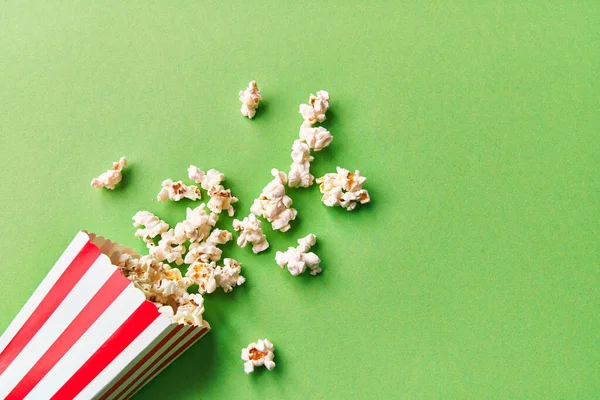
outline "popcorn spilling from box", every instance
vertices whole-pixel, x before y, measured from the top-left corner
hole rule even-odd
[[[246,348],[242,349],[241,357],[244,362],[244,370],[247,375],[253,372],[255,367],[260,366],[265,366],[268,370],[272,370],[276,365],[273,360],[275,356],[274,353],[274,345],[267,339],[262,339],[248,345]]]
[[[298,245],[296,248],[290,247],[285,252],[277,251],[275,259],[277,264],[282,268],[288,267],[287,268],[291,275],[296,276],[302,274],[307,268],[310,269],[310,275],[316,275],[322,272],[322,270],[319,265],[321,260],[317,255],[307,251],[316,244],[316,237],[314,234],[310,234],[305,237],[298,240]]]
[[[122,181],[122,169],[126,166],[127,162],[126,157],[121,157],[119,161],[113,163],[113,168],[105,172],[98,177],[93,179],[91,182],[92,187],[100,188],[104,188],[108,189],[113,190],[118,183]]]

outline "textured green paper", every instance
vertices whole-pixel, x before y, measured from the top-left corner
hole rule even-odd
[[[272,248],[258,256],[229,244],[224,253],[241,261],[248,283],[227,296],[221,293],[206,298],[206,316],[214,330],[139,393],[137,399],[205,399],[596,398],[600,392],[599,306],[600,226],[599,2],[535,2],[479,5],[475,2],[296,2],[275,2],[141,1],[33,2],[13,1],[0,4],[0,251],[4,256],[0,332],[5,329],[77,231],[85,228],[142,251],[142,242],[134,238],[131,216],[144,208],[173,223],[183,218],[189,202],[161,204],[154,199],[164,178],[184,179],[189,164],[222,170],[239,201],[240,218],[270,178],[270,168],[289,169],[291,146],[301,122],[297,106],[320,88],[330,91],[333,105],[325,125],[335,137],[331,147],[315,155],[312,172],[318,177],[340,165],[363,173],[374,202],[351,213],[322,206],[317,187],[289,191],[300,214],[287,235],[266,231]],[[294,278],[276,266],[273,255],[310,232],[316,233],[324,274]],[[276,344],[276,370],[245,376],[240,357],[241,347],[264,336]],[[124,154],[130,160],[122,185],[113,192],[89,188],[89,182]],[[265,97],[254,121],[241,116],[237,92],[255,78]]]

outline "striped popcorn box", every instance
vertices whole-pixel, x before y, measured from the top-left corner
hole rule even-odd
[[[134,251],[101,237],[82,231],[74,239],[4,333],[0,338],[0,399],[51,399],[56,400],[79,399],[128,399],[206,333],[210,328],[206,322],[203,326],[176,324],[159,312],[153,303],[145,299],[144,294],[131,283],[111,261],[117,259],[123,252],[138,256]]]

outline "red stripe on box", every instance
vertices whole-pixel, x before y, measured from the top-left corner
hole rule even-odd
[[[0,355],[0,373],[1,375],[20,353],[44,324],[62,302],[81,278],[89,269],[94,262],[100,255],[100,251],[96,245],[88,241],[73,260],[24,324],[12,339]]]
[[[131,397],[149,381],[156,376],[159,372],[180,355],[184,352],[200,338],[209,329],[203,328],[196,334],[191,338],[180,348],[162,363],[148,376],[138,384],[135,388],[124,400],[127,400]]]
[[[186,337],[194,330],[189,329],[182,334],[180,338],[167,347],[161,354],[152,364],[147,366],[139,375],[116,395],[115,399],[122,397],[128,390],[139,382],[140,379],[143,379],[147,372],[151,370],[153,366],[160,362],[170,351],[178,345],[178,343]]]
[[[130,281],[123,277],[119,269],[117,269],[104,284],[89,302],[74,319],[60,336],[25,376],[9,394],[5,400],[17,400],[25,398],[29,393],[56,364],[64,355],[81,337],[106,309],[123,291],[128,285]]]
[[[138,336],[160,315],[153,303],[144,301],[87,361],[82,366],[51,398],[51,400],[57,400],[72,399],[77,395]]]
[[[141,359],[124,375],[105,393],[101,396],[99,400],[105,400],[117,390],[121,388],[125,381],[126,381],[136,372],[153,356],[177,333],[184,327],[180,324],[174,328],[158,343]]]

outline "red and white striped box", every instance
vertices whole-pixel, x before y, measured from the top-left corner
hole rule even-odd
[[[85,400],[90,399],[113,400],[129,398],[206,333],[210,329],[209,325],[195,326],[177,324],[157,311],[156,306],[146,298],[111,262],[123,253],[136,254],[133,251],[97,235],[81,231],[74,239],[0,338],[0,399],[15,400],[20,399]]]

